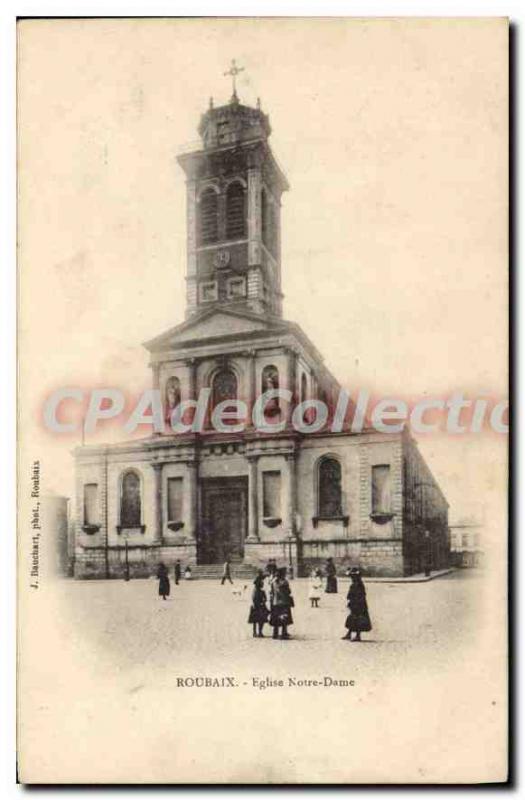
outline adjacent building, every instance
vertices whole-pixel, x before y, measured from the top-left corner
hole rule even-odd
[[[454,566],[470,568],[483,566],[484,561],[483,538],[483,524],[472,517],[464,517],[450,525],[451,562]]]

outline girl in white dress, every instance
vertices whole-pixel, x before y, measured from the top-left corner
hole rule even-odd
[[[318,608],[323,586],[321,575],[319,569],[313,569],[311,573],[310,579],[308,596],[311,602],[311,608]]]

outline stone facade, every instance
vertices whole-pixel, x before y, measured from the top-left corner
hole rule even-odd
[[[156,437],[117,447],[78,449],[77,454],[77,525],[75,571],[77,577],[123,576],[126,556],[132,575],[150,575],[160,560],[171,566],[179,558],[183,564],[207,563],[199,559],[202,488],[207,481],[243,479],[246,487],[246,522],[243,537],[243,560],[256,567],[264,566],[271,556],[303,573],[332,556],[340,569],[359,564],[367,575],[398,575],[422,571],[423,531],[431,530],[434,550],[433,569],[448,565],[446,503],[423,508],[416,522],[407,510],[406,487],[407,460],[420,458],[414,442],[402,434],[380,434],[372,431],[359,434],[314,435],[301,439],[287,431],[277,437],[242,434],[234,436],[206,434],[175,442],[176,437]],[[342,466],[343,513],[339,519],[318,519],[318,463],[325,456],[335,457]],[[123,474],[132,468],[141,478],[142,525],[125,531],[118,528]],[[372,468],[376,463],[390,467],[392,493],[390,518],[378,520],[372,516]],[[98,484],[100,524],[97,530],[85,530],[82,503],[84,484]],[[278,474],[281,488],[278,516],[267,520],[264,516],[263,475],[269,472]],[[168,520],[167,481],[175,477],[182,478],[183,496],[181,519],[173,521]]]
[[[158,389],[168,414],[209,390],[203,430],[175,434],[167,424],[165,433],[108,447],[81,447],[76,452],[75,577],[81,578],[151,575],[160,561],[171,567],[178,558],[183,565],[217,564],[226,558],[261,568],[271,557],[303,574],[332,556],[340,569],[359,564],[366,574],[399,576],[422,570],[423,533],[431,531],[434,568],[444,565],[448,557],[447,503],[409,435],[370,431],[330,433],[330,418],[320,432],[298,434],[291,415],[298,402],[321,398],[332,412],[341,388],[300,326],[281,317],[280,196],[289,186],[268,145],[269,121],[259,109],[249,109],[234,98],[228,106],[208,110],[200,124],[203,148],[178,158],[187,178],[187,320],[145,344],[150,354],[153,387]],[[244,430],[217,432],[212,425],[213,406],[223,397],[245,401],[249,413]],[[255,402],[268,387],[289,390],[291,399],[271,406],[270,431],[256,431],[251,415]]]

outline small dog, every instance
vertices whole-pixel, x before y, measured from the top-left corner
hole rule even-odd
[[[248,587],[245,583],[244,585],[240,586],[236,586],[234,585],[231,590],[233,596],[236,597],[241,598],[246,591]]]

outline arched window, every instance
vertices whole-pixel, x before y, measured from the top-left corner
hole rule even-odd
[[[216,192],[211,188],[204,191],[200,197],[199,204],[199,238],[200,244],[206,244],[218,241],[218,200]]]
[[[246,231],[245,192],[244,188],[240,182],[236,181],[228,186],[226,197],[226,238],[231,239],[240,238],[244,236]]]
[[[268,391],[279,389],[279,373],[277,367],[274,365],[268,365],[263,368],[261,379],[261,394],[262,394]],[[265,414],[271,416],[279,413],[280,407],[279,402],[279,398],[276,397],[266,403],[265,408]]]
[[[223,369],[214,376],[212,389],[213,407],[216,407],[219,403],[229,399],[237,399],[237,378],[231,369]]]
[[[342,516],[342,498],[341,475],[341,467],[340,463],[336,458],[330,457],[326,457],[321,460],[318,467],[318,517],[325,518],[338,517]]]
[[[120,527],[125,528],[141,527],[141,483],[139,475],[135,471],[131,470],[122,475],[121,492],[120,517]]]
[[[172,413],[175,407],[179,405],[181,401],[180,379],[174,376],[167,381],[165,389],[164,410],[164,418],[166,423],[170,423]]]

